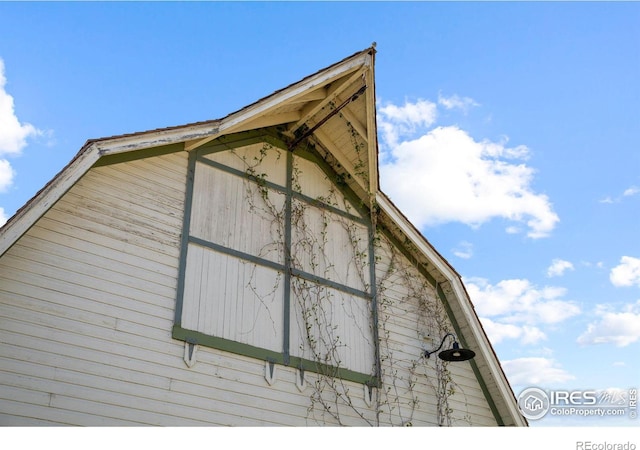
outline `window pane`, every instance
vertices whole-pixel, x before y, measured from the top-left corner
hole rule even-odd
[[[332,179],[315,163],[300,157],[294,156],[293,190],[313,199],[319,200],[336,208],[355,215],[359,215],[358,211],[345,199],[336,184],[338,180],[335,175]]]
[[[283,310],[282,305],[283,291],[282,274],[275,270],[257,265],[195,244],[190,244],[188,249],[183,306],[182,326],[187,329],[197,331],[205,334],[275,351],[282,351],[283,327]]]
[[[283,216],[285,196],[281,193],[264,187],[259,187],[256,183],[202,163],[197,163],[194,182],[190,235],[195,237],[255,256],[281,263],[284,261],[284,229]]]
[[[267,181],[271,182],[284,187],[286,184],[286,153],[282,150],[267,143],[260,143],[205,155],[204,158],[236,169],[246,173],[250,173],[262,177]]]
[[[368,230],[366,226],[339,215],[294,199],[293,204],[292,233],[292,249],[293,267],[329,280],[363,291],[369,291],[369,265]]]
[[[373,374],[374,366],[374,345],[371,326],[370,300],[350,295],[329,287],[292,276],[291,319],[291,355],[340,368],[344,368],[366,374]]]

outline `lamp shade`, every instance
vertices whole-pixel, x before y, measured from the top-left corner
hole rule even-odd
[[[466,361],[471,359],[475,357],[475,352],[468,349],[460,348],[459,344],[456,339],[455,335],[451,333],[447,333],[443,338],[438,348],[432,351],[424,350],[424,355],[427,359],[432,354],[440,351],[444,344],[447,337],[452,337],[454,341],[451,349],[445,350],[439,353],[438,354],[439,358],[445,361],[451,361],[455,362]]]
[[[441,352],[438,355],[440,359],[447,361],[457,362],[470,360],[475,357],[475,352],[468,349],[460,348],[458,343],[454,342],[452,348]]]

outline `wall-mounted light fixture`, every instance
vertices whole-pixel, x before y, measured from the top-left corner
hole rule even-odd
[[[435,350],[431,351],[425,350],[424,355],[427,358],[429,358],[431,354],[438,352],[442,348],[447,337],[455,338],[451,349],[444,350],[438,354],[438,357],[443,360],[456,362],[469,360],[475,357],[475,352],[468,349],[460,348],[459,344],[456,340],[456,336],[451,333],[447,333],[443,338],[439,347]]]

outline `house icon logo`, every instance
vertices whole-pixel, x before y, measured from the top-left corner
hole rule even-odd
[[[538,388],[527,388],[518,395],[518,406],[521,413],[526,419],[535,420],[542,418],[549,411],[550,401],[546,392]]]

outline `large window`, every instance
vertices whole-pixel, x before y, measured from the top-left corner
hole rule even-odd
[[[287,152],[275,140],[243,135],[224,143],[218,142],[200,150],[191,156],[189,181],[174,337],[186,341],[361,382],[370,382],[375,373],[374,362],[375,348],[371,307],[373,278],[371,229],[367,215],[346,187],[339,185],[331,169],[311,150]]]

